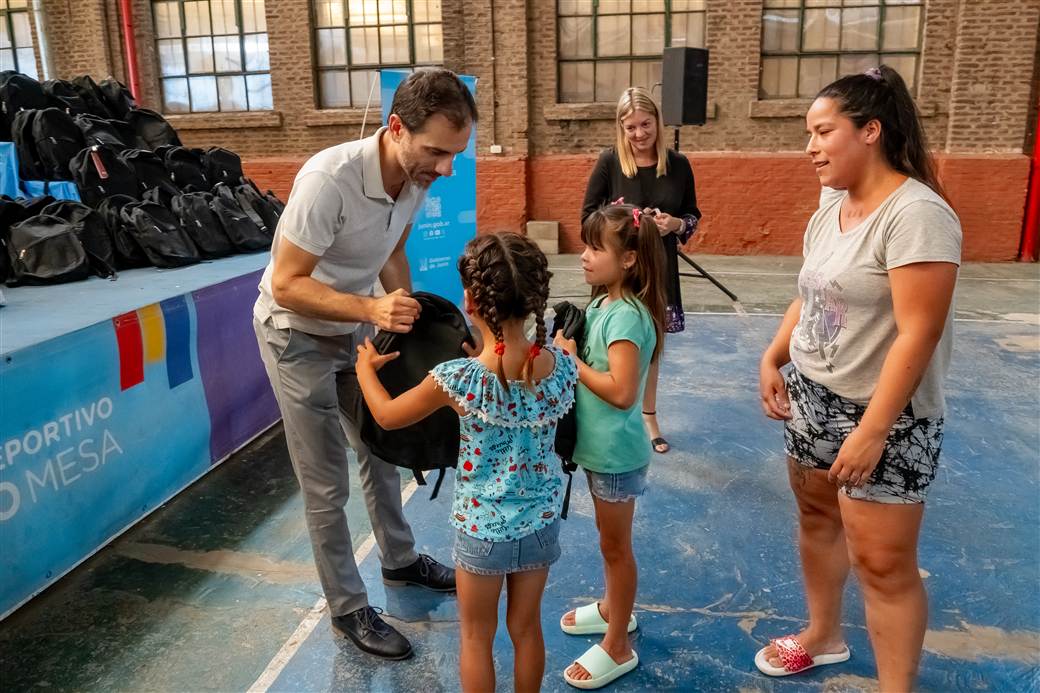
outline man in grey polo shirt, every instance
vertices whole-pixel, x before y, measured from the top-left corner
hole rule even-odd
[[[313,156],[298,173],[274,240],[271,260],[264,272],[254,310],[254,324],[263,360],[281,410],[290,457],[303,492],[307,524],[318,572],[329,607],[334,631],[351,639],[361,650],[393,660],[411,656],[411,644],[368,605],[366,590],[357,570],[344,507],[348,496],[347,443],[357,454],[361,484],[381,560],[384,583],[418,585],[446,593],[455,589],[454,572],[428,556],[415,553],[413,534],[403,515],[398,469],[368,453],[347,410],[344,380],[355,365],[356,347],[378,329],[407,333],[419,313],[419,303],[410,297],[411,282],[405,247],[412,220],[430,184],[440,176],[451,175],[453,158],[465,149],[478,114],[472,96],[456,75],[446,69],[412,73],[397,89],[387,125],[368,138],[331,147]],[[377,278],[387,295],[373,296]]]

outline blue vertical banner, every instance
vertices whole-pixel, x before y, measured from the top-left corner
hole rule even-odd
[[[406,250],[410,265],[414,289],[437,294],[458,304],[462,303],[462,289],[456,266],[465,244],[476,235],[476,127],[474,127],[466,150],[455,157],[452,177],[438,179],[431,185],[424,204],[415,217]],[[398,87],[411,72],[404,70],[382,70],[380,74],[380,88],[383,124],[387,122],[394,95]],[[475,97],[476,77],[460,75],[461,80]]]

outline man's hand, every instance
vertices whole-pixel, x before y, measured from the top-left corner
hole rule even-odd
[[[399,289],[382,297],[373,300],[370,310],[370,322],[374,324],[380,329],[397,333],[406,333],[410,331],[421,310],[420,304],[403,289]]]
[[[355,368],[360,371],[367,370],[378,371],[382,366],[398,357],[401,352],[394,352],[383,355],[379,354],[372,343],[370,338],[366,337],[364,344],[357,347],[358,356]]]

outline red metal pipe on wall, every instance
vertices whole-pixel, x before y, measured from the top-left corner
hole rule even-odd
[[[1040,109],[1038,109],[1037,128],[1034,133],[1034,145],[1028,189],[1021,247],[1019,260],[1025,262],[1033,262],[1037,261],[1040,248]]]
[[[141,100],[140,81],[136,43],[134,37],[134,29],[132,9],[132,0],[120,0],[120,9],[122,29],[128,76],[129,88],[135,100]]]

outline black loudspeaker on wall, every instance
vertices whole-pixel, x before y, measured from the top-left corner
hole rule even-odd
[[[663,49],[662,80],[662,114],[665,125],[671,126],[690,125],[704,125],[706,121],[707,103],[708,50],[699,48],[675,47]]]

